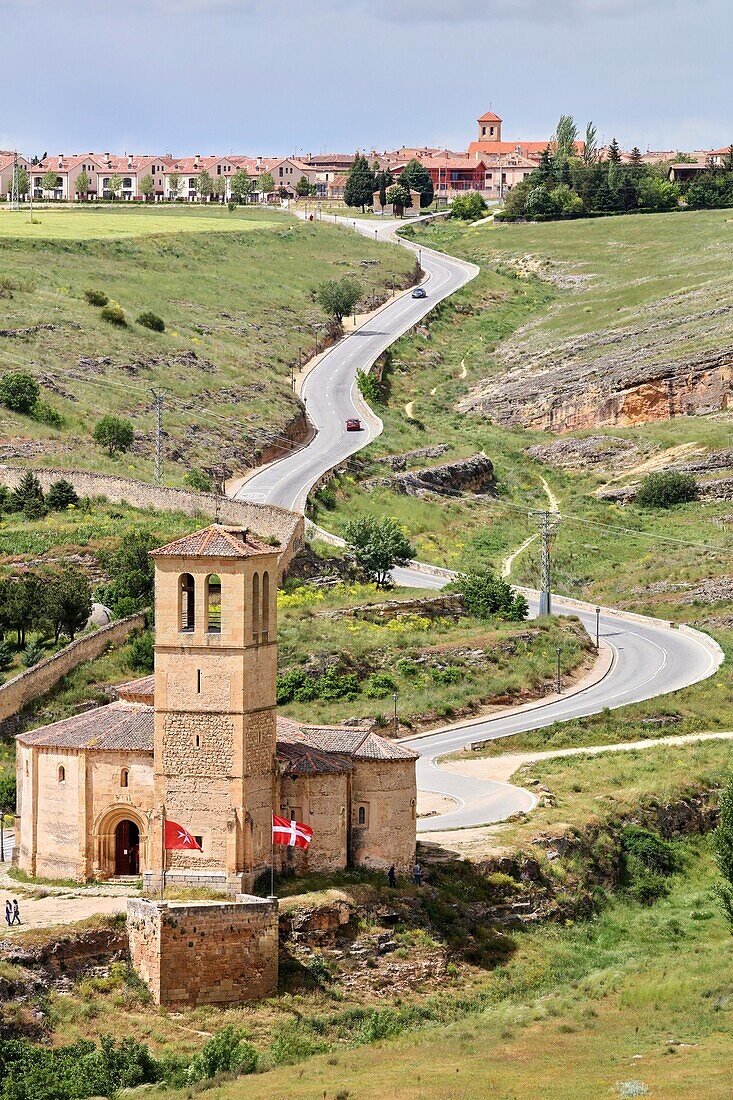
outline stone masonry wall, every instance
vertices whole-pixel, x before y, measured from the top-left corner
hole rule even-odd
[[[278,903],[248,895],[239,895],[234,902],[212,902],[177,904],[134,899],[128,900],[127,921],[131,960],[137,972],[147,985],[156,1004],[171,1007],[193,1007],[205,1004],[235,1004],[268,996],[276,991],[278,978]]]
[[[225,524],[243,525],[263,537],[273,536],[280,541],[279,568],[282,574],[293,553],[304,543],[304,522],[301,516],[278,507],[234,500],[213,494],[151,484],[85,470],[37,468],[33,470],[45,492],[53,481],[64,478],[70,481],[80,496],[103,497],[112,502],[128,504],[135,507],[182,513],[193,516],[201,514],[212,517]],[[24,467],[0,466],[0,484],[14,489],[26,471]]]
[[[57,684],[60,679],[82,663],[102,655],[110,645],[122,643],[135,630],[144,627],[145,617],[142,613],[109,624],[95,631],[80,637],[58,652],[12,678],[0,687],[0,732],[9,732],[2,728],[9,718],[15,715],[29,702],[47,692]]]
[[[384,870],[393,864],[399,871],[408,871],[414,861],[416,829],[416,792],[415,761],[358,761],[354,763],[352,776],[351,829],[351,860],[357,865]],[[365,824],[359,825],[359,807],[365,809]]]

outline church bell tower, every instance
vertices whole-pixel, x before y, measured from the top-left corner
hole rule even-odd
[[[200,886],[238,893],[250,891],[257,875],[269,866],[275,763],[276,721],[276,623],[277,551],[253,538],[246,529],[215,524],[151,552],[155,565],[155,656],[154,819],[151,823],[151,867],[145,875],[145,892],[160,891],[161,885]],[[203,850],[164,851],[164,820],[174,820],[195,837]]]

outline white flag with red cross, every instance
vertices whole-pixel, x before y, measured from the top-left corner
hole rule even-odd
[[[273,814],[272,825],[272,831],[273,843],[307,850],[313,837],[313,830],[308,826],[302,823],[277,816]]]

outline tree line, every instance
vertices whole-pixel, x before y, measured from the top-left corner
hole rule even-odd
[[[434,197],[434,189],[432,179],[428,171],[415,157],[407,163],[396,181],[390,167],[382,169],[376,159],[371,168],[365,155],[357,153],[348,173],[344,189],[344,201],[347,206],[363,211],[374,204],[374,196],[378,191],[380,206],[392,205],[403,211],[412,206],[412,192],[418,192],[420,196],[420,206],[423,210],[432,204]]]
[[[603,160],[598,146],[596,129],[591,121],[586,128],[584,139],[580,141],[577,127],[572,116],[564,115],[560,120],[552,141],[541,154],[539,165],[527,179],[514,186],[506,195],[503,208],[497,217],[504,220],[523,218],[540,220],[626,213],[634,211],[659,212],[677,209],[681,194],[679,186],[667,178],[667,165],[646,165],[637,146],[632,151],[627,164],[623,163],[617,139],[613,139]]]

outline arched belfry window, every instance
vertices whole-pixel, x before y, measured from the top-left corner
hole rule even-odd
[[[193,632],[195,625],[195,587],[193,575],[186,573],[181,575],[179,584],[180,626],[180,632]]]
[[[360,806],[358,810],[358,825],[366,825],[366,811],[364,806]]]
[[[261,632],[261,639],[263,643],[268,641],[269,635],[269,623],[270,583],[269,572],[265,571],[262,577],[262,603]]]
[[[252,581],[252,625],[253,639],[256,644],[259,643],[260,638],[261,620],[260,585],[259,573],[254,573]]]
[[[207,620],[206,629],[208,633],[221,633],[222,617],[221,595],[222,593],[220,576],[213,574],[206,577],[206,594],[205,603]]]
[[[129,787],[129,769],[123,768],[120,775],[120,787]]]
[[[58,769],[58,783],[65,783],[65,768],[62,764]]]

